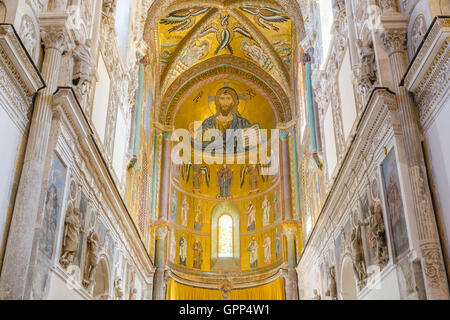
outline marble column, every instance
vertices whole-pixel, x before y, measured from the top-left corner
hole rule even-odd
[[[166,286],[165,282],[167,281],[165,275],[165,262],[166,252],[165,247],[166,236],[168,232],[168,229],[166,225],[162,225],[157,227],[156,232],[156,236],[155,265],[156,269],[154,274],[153,287],[153,300],[166,300],[165,290]]]
[[[283,202],[283,220],[293,220],[292,211],[292,192],[291,181],[290,168],[289,135],[289,129],[284,129],[280,131],[280,139],[281,149],[280,147],[281,155],[280,153],[282,191]]]
[[[295,269],[297,264],[295,240],[297,235],[297,230],[296,225],[285,224],[283,227],[283,231],[286,237],[287,241],[287,270],[284,275],[285,281],[286,300],[299,300],[298,280],[297,270]]]
[[[67,29],[66,27],[67,15],[63,14],[57,16],[53,14],[49,17],[45,15],[41,17],[42,37],[45,47],[45,54],[41,73],[48,86],[39,92],[35,101],[23,166],[13,213],[0,281],[0,299],[24,299],[31,271],[33,242],[35,233],[40,231],[36,226],[40,200],[43,189],[45,163],[48,149],[52,119],[53,94],[57,87],[62,54],[68,43]]]
[[[417,237],[418,249],[418,257],[421,261],[427,299],[449,299],[449,292],[435,215],[424,161],[418,115],[418,109],[411,95],[405,87],[399,86],[408,66],[407,43],[407,36],[408,18],[400,13],[394,13],[395,8],[390,5],[391,1],[382,1],[382,7],[388,13],[381,17],[384,29],[381,35],[385,49],[388,53],[394,82],[394,89],[397,95],[398,108],[397,113],[401,128],[402,141],[404,146],[409,177],[412,193],[412,197],[414,201],[412,214],[416,229],[413,236]]]
[[[159,218],[161,220],[167,220],[169,213],[169,197],[170,189],[169,191],[170,183],[170,174],[171,154],[170,156],[171,148],[170,149],[171,143],[170,141],[171,137],[170,133],[165,132],[162,139],[161,162],[161,171],[160,182]]]

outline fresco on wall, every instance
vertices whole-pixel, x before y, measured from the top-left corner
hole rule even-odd
[[[56,237],[58,221],[63,205],[64,190],[66,177],[66,168],[58,156],[54,153],[50,173],[48,186],[43,209],[43,218],[40,232],[36,262],[34,266],[32,280],[32,291],[31,295],[33,299],[43,299],[46,293],[48,279],[54,248]]]
[[[395,255],[397,258],[407,250],[409,246],[407,229],[404,210],[399,178],[398,171],[397,162],[394,148],[388,154],[382,164],[383,184],[387,203],[386,207],[387,207],[391,224],[394,245]]]
[[[62,163],[58,156],[54,155],[49,180],[49,184],[45,198],[44,213],[40,235],[39,242],[39,249],[47,258],[51,259],[53,253],[58,219],[63,204],[64,184],[65,186],[66,169]]]
[[[408,249],[408,232],[406,227],[406,223],[401,190],[400,185],[400,180],[398,174],[397,160],[395,154],[395,149],[392,149],[385,158],[381,166],[383,174],[383,183],[387,204],[386,204],[391,222],[392,233],[394,244],[395,255],[397,258]]]

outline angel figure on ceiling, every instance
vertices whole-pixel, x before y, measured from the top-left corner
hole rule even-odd
[[[194,26],[197,21],[197,17],[209,11],[211,8],[194,7],[192,8],[177,10],[169,14],[169,16],[163,19],[161,19],[160,23],[166,25],[174,25],[170,30],[169,28],[169,33],[187,30],[193,26]]]
[[[272,8],[266,7],[248,6],[244,6],[239,9],[253,16],[255,23],[259,26],[266,29],[273,30],[277,32],[280,30],[274,23],[280,23],[290,20],[282,11]]]
[[[218,41],[219,45],[215,51],[215,56],[221,51],[225,49],[229,51],[230,54],[234,54],[234,50],[231,46],[231,43],[234,37],[235,33],[238,33],[252,40],[253,40],[253,36],[239,23],[234,23],[230,25],[230,15],[228,14],[224,15],[220,14],[220,25],[216,23],[211,24],[201,30],[199,37],[200,38],[207,35],[211,33],[215,33]]]

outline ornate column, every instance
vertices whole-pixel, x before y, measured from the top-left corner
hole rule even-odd
[[[169,206],[170,180],[171,154],[170,155],[171,148],[171,144],[170,140],[171,138],[171,134],[167,132],[164,132],[162,138],[162,149],[161,153],[162,157],[161,162],[160,190],[159,211],[159,220],[167,220],[169,213]]]
[[[165,276],[165,259],[166,255],[165,244],[165,239],[168,232],[168,228],[166,224],[163,223],[156,227],[155,261],[155,265],[156,269],[154,274],[153,287],[153,300],[166,300],[165,291],[166,286],[165,283],[166,281]]]
[[[280,155],[281,171],[281,177],[283,197],[283,206],[284,220],[292,220],[292,192],[290,171],[289,146],[289,134],[290,134],[288,129],[281,129],[279,134],[281,147],[280,149],[281,153]]]
[[[285,282],[286,300],[299,300],[298,289],[298,278],[296,268],[295,270],[297,264],[295,240],[297,235],[297,223],[292,221],[290,222],[283,222],[283,232],[287,239],[287,271],[285,271]]]
[[[401,127],[402,141],[404,146],[413,200],[414,199],[412,217],[417,231],[413,231],[416,235],[418,244],[417,255],[421,263],[427,297],[429,299],[449,299],[448,283],[445,271],[441,248],[431,195],[428,182],[421,143],[421,139],[418,116],[418,110],[412,96],[405,87],[399,86],[402,78],[408,67],[407,40],[408,17],[397,12],[393,1],[382,1],[383,14],[381,20],[384,28],[381,35],[385,49],[389,56],[394,82],[394,90],[397,94],[398,109],[397,113]]]
[[[33,263],[32,258],[32,252],[35,233],[40,231],[36,226],[41,195],[44,191],[44,170],[49,141],[52,118],[53,94],[57,87],[62,54],[68,43],[67,14],[59,13],[48,13],[42,16],[40,20],[43,41],[45,46],[45,52],[42,70],[42,75],[47,85],[37,96],[35,103],[25,155],[24,163],[18,189],[17,196],[13,213],[0,281],[0,299],[25,299],[27,284]]]

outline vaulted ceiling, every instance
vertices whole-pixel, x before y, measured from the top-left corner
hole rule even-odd
[[[154,54],[154,61],[158,64],[159,72],[159,92],[161,96],[177,78],[185,72],[198,64],[213,58],[217,61],[226,61],[229,56],[239,57],[247,61],[254,68],[260,68],[278,82],[288,95],[291,90],[291,86],[293,70],[293,49],[298,45],[298,26],[302,16],[297,15],[291,19],[293,13],[291,1],[285,1],[289,13],[274,1],[169,1],[156,1],[150,9],[144,37]]]

